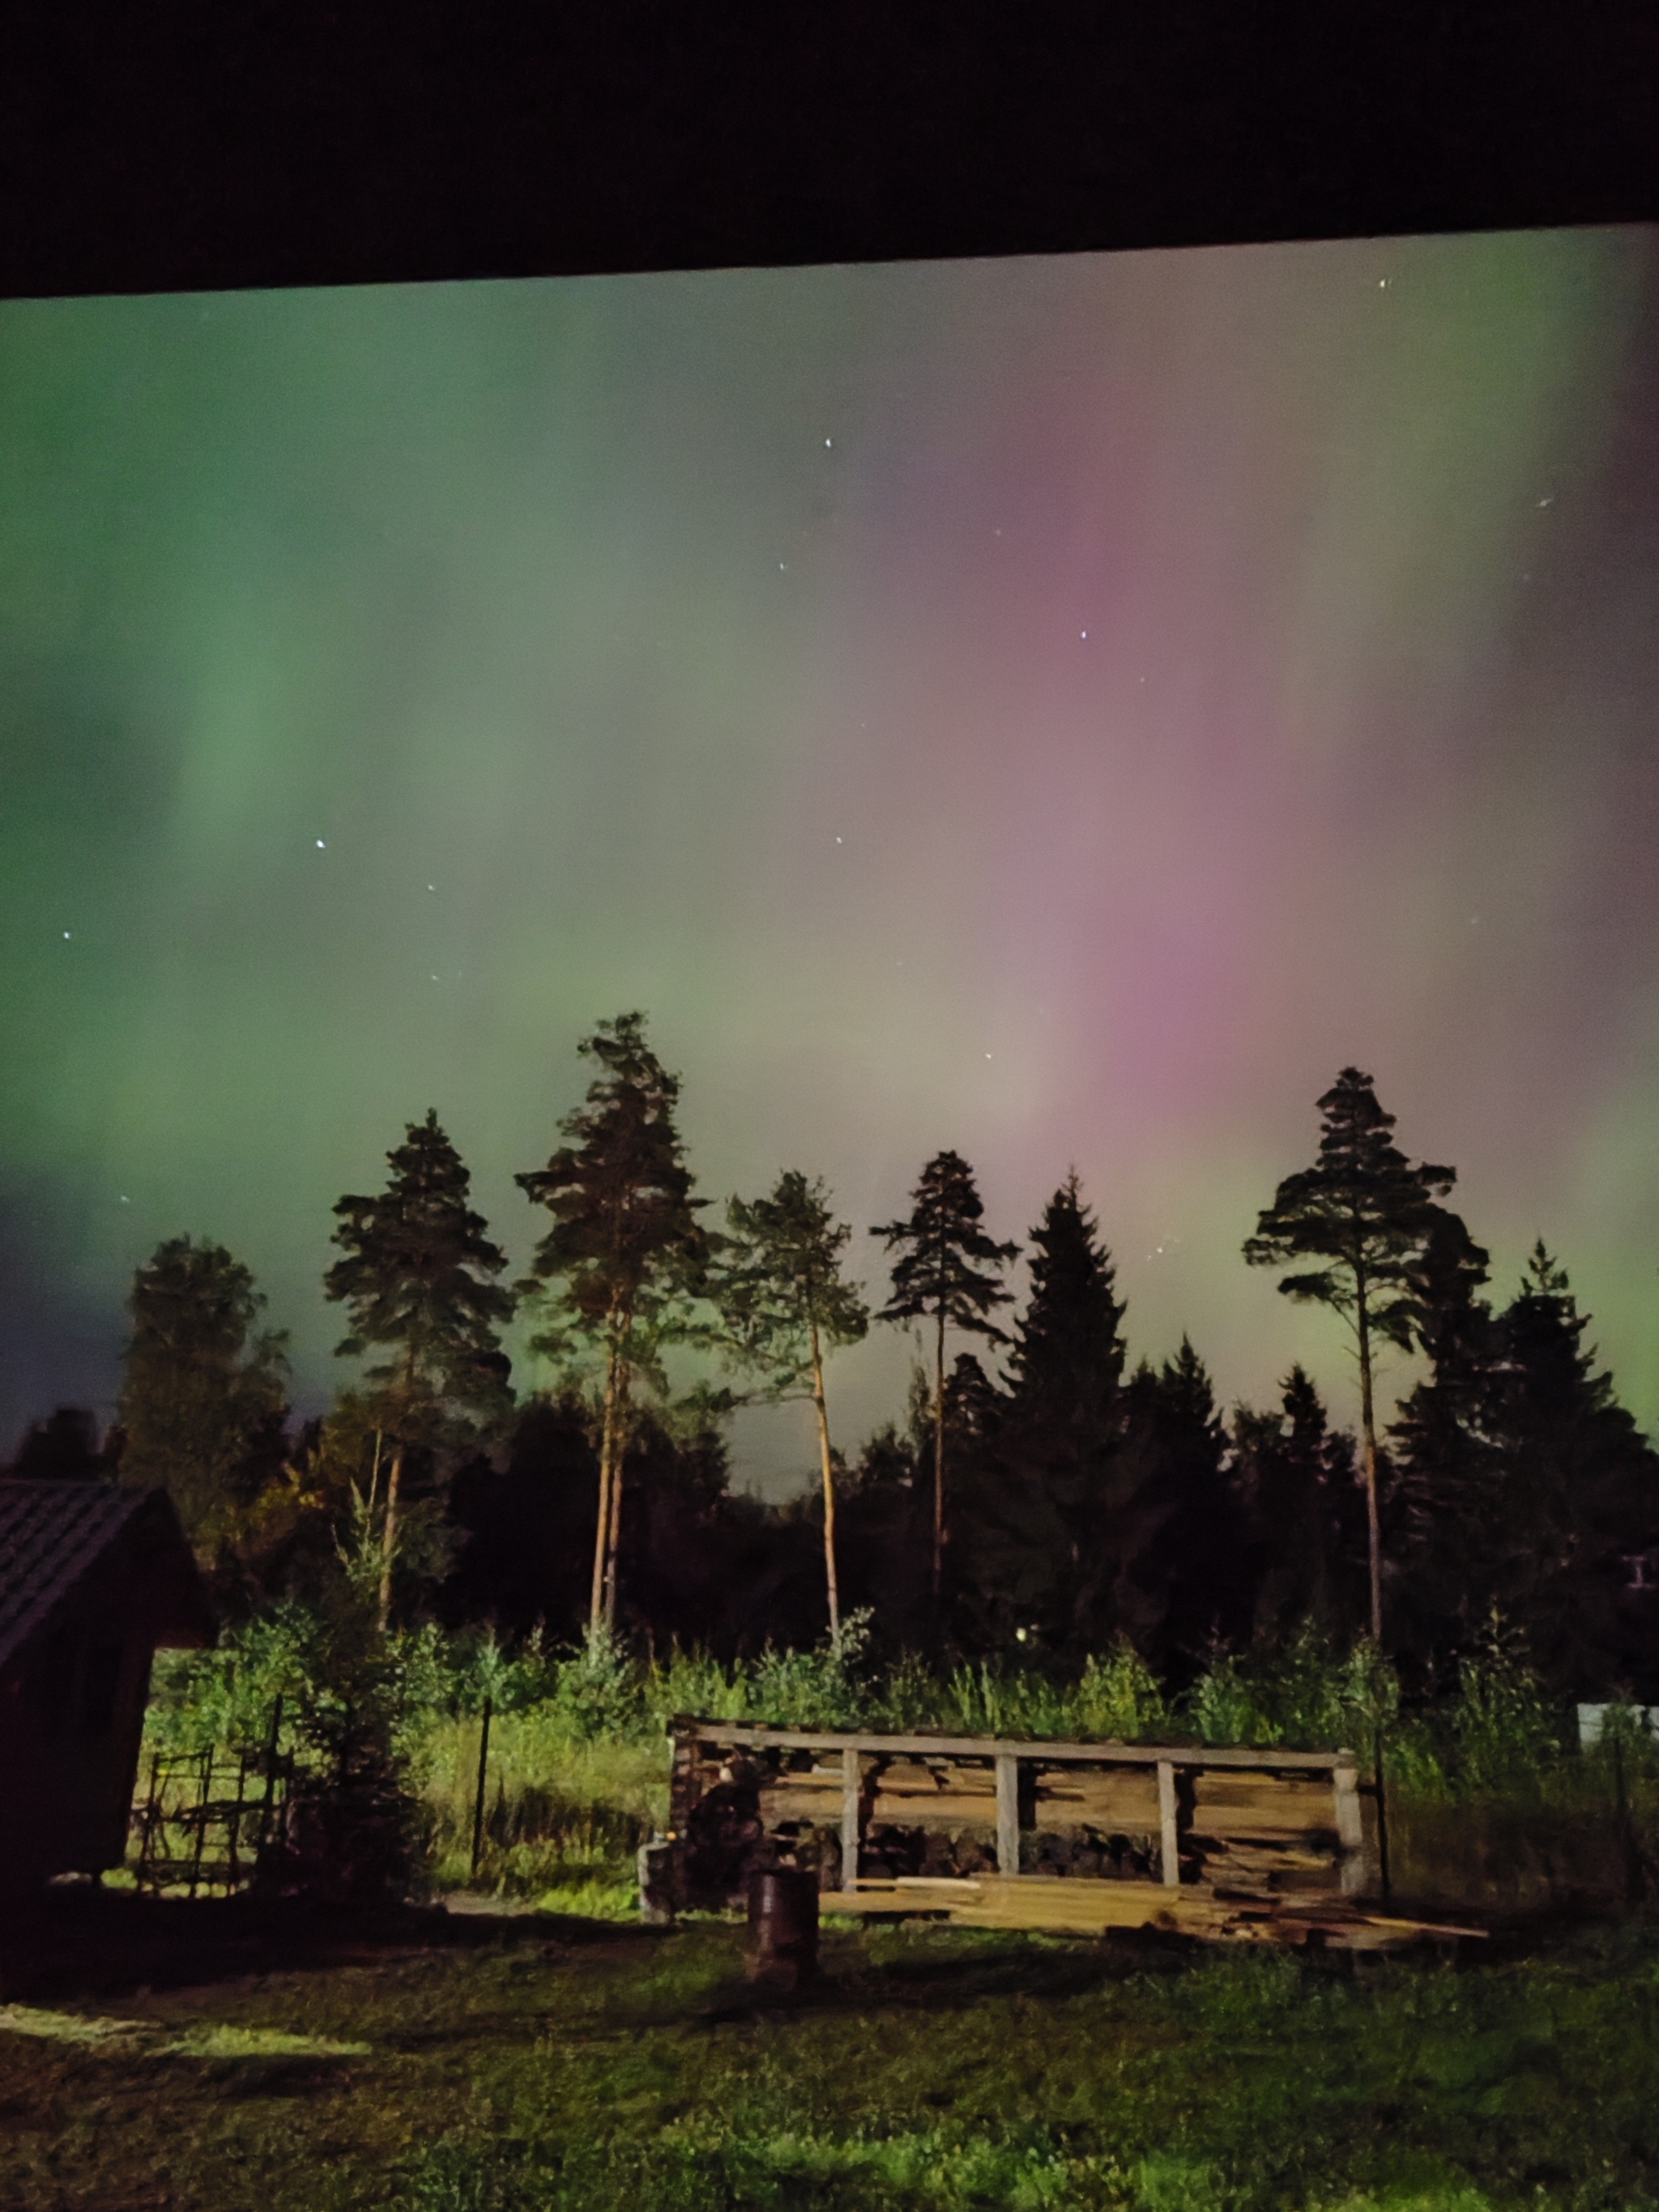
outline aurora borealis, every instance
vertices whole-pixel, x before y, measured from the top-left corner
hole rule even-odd
[[[948,1146],[975,1164],[994,1235],[1019,1237],[1073,1162],[1118,1261],[1132,1353],[1163,1358],[1188,1330],[1224,1398],[1264,1399],[1300,1356],[1351,1419],[1353,1393],[1339,1324],[1283,1300],[1238,1251],[1279,1178],[1313,1156],[1316,1097],[1346,1061],[1372,1072],[1408,1153],[1456,1164],[1459,1205],[1507,1294],[1536,1235],[1562,1258],[1638,1419],[1659,1427],[1659,262],[1651,234],[1613,230],[939,264],[15,304],[0,307],[0,901],[6,1022],[0,1105],[0,1427],[78,1401],[110,1410],[130,1271],[166,1235],[212,1236],[251,1265],[293,1340],[298,1398],[316,1406],[343,1373],[320,1285],[335,1197],[377,1186],[404,1122],[436,1107],[516,1263],[537,1227],[511,1176],[541,1163],[586,1078],[573,1048],[596,1019],[638,1005],[685,1085],[684,1124],[703,1194],[752,1194],[793,1165],[831,1182],[866,1273],[925,1158]],[[848,1443],[900,1407],[908,1349],[888,1330],[831,1370]],[[739,1427],[739,1474],[776,1481],[810,1455],[787,1413]]]

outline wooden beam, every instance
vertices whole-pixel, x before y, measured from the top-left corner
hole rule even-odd
[[[999,1874],[1006,1876],[1019,1875],[1019,1824],[1018,1759],[1012,1753],[1004,1752],[998,1754],[995,1764],[996,1795],[996,1843]]]
[[[843,1748],[842,1756],[842,1773],[841,1840],[842,1844],[842,1886],[844,1891],[854,1891],[857,1887],[860,1833],[861,1760],[858,1747],[849,1744]]]
[[[1175,1771],[1173,1764],[1166,1759],[1157,1765],[1161,1837],[1160,1850],[1162,1882],[1164,1887],[1176,1887],[1180,1881],[1178,1822]]]
[[[1191,1768],[1239,1768],[1254,1771],[1329,1772],[1354,1756],[1350,1750],[1297,1751],[1269,1747],[1257,1748],[1130,1744],[1114,1741],[1085,1743],[915,1735],[908,1735],[795,1731],[689,1717],[674,1720],[670,1733],[684,1734],[715,1747],[842,1751],[848,1749],[888,1756],[908,1754],[993,1760],[1006,1756],[1041,1763],[1081,1762],[1097,1765],[1171,1765]]]

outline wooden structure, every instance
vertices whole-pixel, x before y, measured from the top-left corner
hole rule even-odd
[[[143,1796],[132,1808],[132,1875],[140,1892],[233,1894],[257,1881],[269,1844],[283,1832],[294,1765],[279,1749],[283,1698],[276,1698],[264,1743],[223,1754],[211,1747],[196,1754],[152,1754]]]
[[[159,1645],[207,1646],[217,1633],[212,1608],[173,1505],[164,1492],[125,1489],[99,1480],[0,1480],[0,1889],[17,1889],[65,1872],[98,1873],[124,1862],[153,1651]]]
[[[1472,1930],[1431,1929],[1366,1908],[1379,1886],[1376,1800],[1351,1751],[1044,1742],[924,1735],[888,1735],[773,1729],[684,1717],[672,1722],[671,1893],[684,1905],[735,1903],[750,1871],[788,1861],[816,1868],[827,1911],[943,1917],[962,1923],[1099,1932],[1109,1927],[1163,1925],[1196,1935],[1336,1942],[1366,1949],[1425,1932],[1448,1937]]]

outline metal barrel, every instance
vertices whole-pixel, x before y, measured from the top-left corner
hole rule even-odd
[[[792,1987],[817,1972],[818,1927],[818,1891],[817,1873],[810,1869],[779,1868],[757,1871],[750,1879],[748,1892],[747,1970],[750,1978]]]

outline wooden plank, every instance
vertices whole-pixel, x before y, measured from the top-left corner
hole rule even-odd
[[[878,1772],[869,1817],[871,1821],[946,1829],[968,1826],[993,1826],[996,1819],[994,1773],[993,1768],[965,1766],[957,1762],[927,1762],[912,1759],[884,1764]]]
[[[1352,1949],[1384,1949],[1426,1937],[1445,1940],[1486,1933],[1479,1928],[1446,1926],[1385,1916],[1318,1898],[1231,1901],[1189,1887],[1173,1894],[1161,1883],[988,1875],[954,1880],[921,1877],[860,1882],[856,1891],[836,1897],[825,1909],[869,1916],[927,1915],[963,1927],[1097,1935],[1110,1929],[1159,1926],[1201,1939],[1303,1945],[1314,1935],[1325,1943]]]
[[[781,1784],[763,1786],[759,1793],[761,1820],[768,1830],[787,1821],[834,1827],[839,1824],[842,1787],[839,1775],[825,1785],[815,1785],[806,1778],[791,1778]]]
[[[1157,1770],[1160,1826],[1160,1848],[1162,1885],[1171,1889],[1180,1885],[1177,1809],[1174,1768],[1170,1761],[1160,1762]]]
[[[1131,1744],[1116,1742],[1066,1743],[1027,1739],[980,1739],[958,1736],[868,1735],[846,1732],[794,1731],[686,1717],[672,1723],[672,1733],[690,1735],[708,1746],[842,1751],[849,1747],[872,1754],[911,1754],[993,1760],[1002,1755],[1052,1762],[1152,1766],[1166,1762],[1188,1768],[1235,1767],[1266,1771],[1331,1771],[1340,1762],[1352,1760],[1352,1752]]]
[[[841,1812],[842,1874],[843,1889],[850,1892],[857,1886],[860,1829],[861,1761],[858,1748],[849,1745],[842,1749],[842,1808]]]
[[[1019,1872],[1019,1820],[1018,1761],[1014,1756],[1006,1753],[998,1756],[995,1771],[996,1843],[999,1873],[1006,1876],[1017,1876]]]
[[[1157,1835],[1160,1819],[1156,1774],[1143,1768],[1093,1769],[1068,1766],[1054,1769],[1039,1766],[1035,1778],[1034,1825],[1041,1831],[1054,1832],[1087,1826],[1109,1833]]]
[[[1216,1773],[1200,1771],[1193,1779],[1193,1826],[1202,1832],[1227,1837],[1283,1838],[1316,1832],[1334,1833],[1338,1828],[1336,1800],[1331,1785],[1320,1780],[1272,1777],[1234,1771]]]

